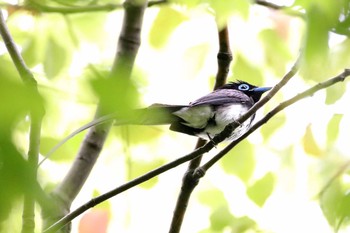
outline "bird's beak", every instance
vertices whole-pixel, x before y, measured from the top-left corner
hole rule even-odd
[[[270,90],[272,87],[258,87],[251,90],[255,92],[263,93]]]

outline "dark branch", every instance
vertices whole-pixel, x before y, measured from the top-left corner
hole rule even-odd
[[[170,227],[169,233],[176,233],[180,232],[182,224],[191,194],[198,183],[198,179],[193,176],[195,169],[200,166],[202,155],[197,157],[190,162],[187,170],[183,178],[182,186],[177,201],[172,220]],[[214,87],[214,90],[218,88],[226,83],[227,77],[229,70],[230,64],[232,60],[232,53],[230,49],[229,36],[229,31],[226,25],[222,30],[218,30],[219,49],[217,56],[218,64],[218,70],[216,75],[216,79]],[[206,142],[206,141],[202,139],[198,139],[197,143],[196,148],[202,147]]]

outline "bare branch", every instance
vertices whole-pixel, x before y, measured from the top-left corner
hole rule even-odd
[[[197,157],[190,162],[187,170],[183,178],[182,186],[177,201],[169,231],[171,233],[176,233],[180,232],[184,216],[187,209],[188,203],[193,190],[198,185],[198,180],[193,175],[193,173],[200,164],[203,155]],[[214,86],[214,90],[225,84],[229,70],[230,64],[232,60],[232,53],[230,49],[229,38],[229,33],[226,25],[224,28],[218,31],[219,47],[219,51],[217,56],[218,62],[218,69],[216,77],[216,81]],[[206,142],[206,141],[202,139],[198,139],[197,143],[196,148],[202,147]]]

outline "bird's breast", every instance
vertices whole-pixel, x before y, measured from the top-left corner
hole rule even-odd
[[[205,129],[205,132],[203,132],[203,137],[208,137],[207,134],[209,134],[212,138],[216,135],[222,132],[227,125],[232,123],[236,120],[246,112],[248,111],[249,107],[241,104],[229,104],[231,105],[227,105],[221,106],[216,109],[214,118],[212,119]],[[251,123],[251,119],[249,119],[243,123],[237,128],[235,130],[229,138],[231,140],[232,140],[240,136],[245,132],[246,132],[249,127]]]

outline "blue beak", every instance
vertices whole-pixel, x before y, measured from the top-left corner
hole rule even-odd
[[[270,90],[272,87],[258,87],[253,89],[250,91],[261,93],[263,93]]]

